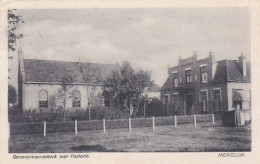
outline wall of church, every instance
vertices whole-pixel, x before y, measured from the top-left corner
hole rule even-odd
[[[59,97],[58,94],[59,96],[58,90],[61,89],[61,85],[41,84],[23,84],[23,111],[26,110],[30,110],[28,109],[39,111],[39,92],[44,89],[47,93],[48,101],[48,108],[56,109],[63,105],[62,101]],[[87,91],[86,87],[85,87],[81,85],[71,85],[68,92],[70,94],[66,94],[67,100],[66,98],[66,103],[65,108],[72,108],[72,99],[71,95],[72,91],[77,90],[79,91],[81,96],[81,100],[80,104],[81,108],[86,109],[88,106]],[[91,88],[91,89],[90,93],[93,100],[93,97],[98,95],[102,95],[102,91],[101,87],[96,87],[94,90],[92,87],[88,87]],[[92,100],[93,104],[97,105],[96,101]],[[102,102],[98,102],[101,103],[102,105]]]

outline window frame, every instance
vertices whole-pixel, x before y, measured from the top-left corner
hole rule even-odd
[[[179,84],[178,73],[173,73],[173,86],[174,88],[179,87]],[[176,86],[176,84],[177,84],[177,85]]]
[[[208,82],[208,73],[207,66],[201,66],[200,69],[200,84],[207,84]],[[202,76],[204,75],[202,74],[205,74],[207,79],[206,82],[203,82]]]
[[[185,70],[185,76],[186,84],[188,84],[192,83],[192,71],[190,70]]]
[[[38,99],[39,109],[48,108],[48,92],[45,90],[43,89],[39,91],[38,95]],[[44,99],[45,100],[41,100],[41,93],[44,92],[46,93],[46,100]]]
[[[81,106],[81,92],[78,90],[74,90],[72,93],[72,107],[75,108],[80,108]],[[76,98],[75,93],[76,92],[80,93],[79,94],[79,99],[74,99]]]
[[[164,94],[163,97],[163,104],[170,104],[170,95],[168,94]]]

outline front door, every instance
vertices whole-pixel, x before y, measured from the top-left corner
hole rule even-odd
[[[214,92],[214,112],[221,110],[220,109],[220,92],[221,91],[217,90],[215,91]]]
[[[242,109],[242,102],[240,101],[236,101],[235,103],[234,101],[234,106],[236,110],[241,109]]]
[[[174,100],[173,109],[173,115],[180,115],[179,111],[179,107],[177,99],[175,102]]]
[[[207,92],[201,92],[201,103],[202,113],[206,113],[208,110],[208,105]]]
[[[190,115],[191,113],[193,101],[193,99],[192,95],[187,95],[186,98],[186,115]]]

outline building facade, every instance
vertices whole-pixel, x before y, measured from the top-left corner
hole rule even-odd
[[[18,86],[18,104],[23,111],[28,110],[35,110],[38,112],[41,110],[47,110],[64,108],[69,109],[80,109],[78,108],[86,109],[90,105],[105,105],[103,94],[102,86],[103,86],[102,80],[107,76],[114,71],[119,71],[120,69],[119,65],[115,64],[103,64],[91,63],[73,62],[57,61],[47,60],[25,59],[22,58],[21,54],[19,54]],[[67,86],[66,87],[65,91],[63,86]],[[97,80],[92,78],[99,78]],[[66,83],[63,82],[67,79]]]
[[[168,67],[168,77],[161,89],[161,99],[164,105],[164,108],[167,115],[185,115],[198,114],[215,113],[224,111],[228,111],[236,109],[251,109],[251,74],[250,63],[247,63],[245,56],[241,55],[238,60],[227,60],[215,61],[213,53],[211,51],[208,57],[203,59],[197,59],[197,54],[195,51],[192,57],[178,60],[178,65],[173,67]]]

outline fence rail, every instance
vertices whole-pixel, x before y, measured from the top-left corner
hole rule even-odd
[[[52,122],[30,123],[10,123],[10,135],[23,134],[44,134],[45,137],[47,133],[64,132],[75,132],[75,135],[77,135],[79,131],[85,131],[102,130],[105,134],[106,130],[115,129],[129,129],[130,133],[132,128],[138,128],[151,127],[154,131],[156,126],[173,126],[177,127],[177,125],[186,124],[194,124],[195,127],[197,123],[207,122],[211,122],[214,126],[215,120],[214,114],[207,114],[203,115],[196,115],[176,116],[160,117],[138,118],[121,119],[109,120],[99,120],[83,121],[79,121],[75,120],[75,122],[71,121],[61,122]]]

